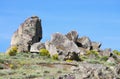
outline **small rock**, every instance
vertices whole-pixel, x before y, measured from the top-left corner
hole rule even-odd
[[[110,55],[112,52],[110,48],[107,48],[105,49],[99,53],[103,56],[110,56]]]
[[[45,44],[40,42],[36,43],[35,43],[32,45],[31,46],[30,52],[35,52],[37,53],[41,50],[39,49],[45,48]]]
[[[107,62],[112,63],[110,62],[115,63],[115,59],[113,57],[109,57],[107,61]]]

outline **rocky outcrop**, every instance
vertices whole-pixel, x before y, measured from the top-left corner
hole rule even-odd
[[[64,57],[68,56],[69,54],[68,53],[72,53],[75,52],[76,54],[79,54],[80,52],[79,48],[77,46],[74,42],[69,40],[66,36],[59,33],[56,33],[52,35],[51,39],[48,45],[48,43],[46,43],[46,47],[52,53],[53,51],[50,50],[53,50],[53,48],[55,49],[54,52],[58,52],[58,54],[60,54],[60,55],[64,55]],[[60,51],[62,52],[60,53]],[[72,55],[74,55],[73,53]],[[52,48],[52,47],[54,47]],[[55,50],[56,50],[56,51]],[[74,59],[73,60],[74,60]]]
[[[30,48],[33,43],[39,42],[42,38],[42,32],[41,21],[37,16],[33,16],[31,17],[26,20],[25,21],[25,22],[20,25],[19,29],[17,29],[17,31],[13,34],[11,42],[11,46],[16,45],[18,48],[18,52],[26,52],[30,51]]]
[[[78,66],[74,66],[70,67],[71,72],[67,73],[68,74],[63,74],[58,77],[58,79],[120,79],[120,64],[117,65],[113,67],[106,66],[101,64],[97,64],[83,63],[79,63],[79,65]]]
[[[73,74],[71,75],[75,76],[75,79],[119,79],[120,78],[120,74],[119,76],[120,72],[120,65],[118,65],[115,67],[108,67],[104,65],[100,64],[96,64],[84,63],[80,63],[78,67],[72,67],[71,69]]]
[[[39,52],[40,49],[43,48],[47,49],[50,53],[50,55],[58,54],[60,56],[58,57],[62,57],[61,59],[67,60],[68,59],[74,60],[78,60],[80,55],[84,55],[88,54],[88,51],[92,51],[99,52],[97,53],[101,55],[99,56],[106,56],[108,57],[112,55],[112,53],[111,49],[107,49],[103,50],[100,49],[101,45],[101,43],[97,42],[95,42],[91,41],[89,37],[85,36],[81,37],[77,37],[79,36],[77,32],[78,31],[71,31],[64,35],[60,33],[56,33],[52,35],[51,40],[44,43],[41,43],[40,41],[42,38],[42,30],[41,21],[37,16],[33,16],[29,18],[23,23],[22,23],[15,33],[14,33],[12,37],[11,44],[10,48],[8,49],[9,51],[12,46],[17,46],[18,52]],[[119,56],[116,56],[116,59],[120,59]],[[96,55],[90,55],[92,57]]]
[[[79,36],[77,32],[75,31],[71,31],[68,33],[64,35],[60,33],[54,33],[49,41],[42,43],[40,41],[42,38],[42,30],[41,21],[37,16],[33,16],[29,18],[28,18],[25,22],[21,24],[17,31],[13,34],[10,48],[7,50],[11,50],[8,52],[13,52],[15,51],[11,51],[12,47],[13,46],[17,46],[16,50],[19,52],[32,52],[30,53],[34,54],[29,57],[34,58],[37,54],[35,53],[39,53],[39,50],[43,48],[48,50],[47,52],[49,51],[51,58],[54,57],[56,57],[56,59],[65,60],[64,62],[71,62],[71,61],[75,63],[77,61],[81,61],[79,62],[77,62],[77,66],[73,66],[75,67],[70,69],[68,66],[70,72],[71,70],[73,74],[68,74],[63,76],[57,77],[60,79],[120,79],[120,52],[116,51],[117,52],[110,50],[112,49],[106,49],[104,50],[100,49],[101,45],[101,43],[91,41],[89,37],[85,36],[81,37],[77,37]],[[4,66],[3,64],[0,65]],[[76,61],[74,61],[75,59]],[[15,52],[16,54],[16,51]]]

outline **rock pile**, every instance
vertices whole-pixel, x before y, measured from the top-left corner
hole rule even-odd
[[[40,41],[42,38],[42,33],[41,18],[40,20],[37,16],[33,16],[29,18],[23,22],[15,33],[13,34],[11,42],[11,46],[9,47],[16,46],[17,46],[18,50],[18,52],[33,52],[38,53],[41,48],[47,49],[49,52],[51,56],[55,54],[58,54],[59,58],[59,59],[66,60],[75,60],[79,61],[81,59],[79,59],[81,55],[85,55],[88,54],[87,51],[92,51],[90,50],[98,52],[101,56],[107,56],[109,57],[114,55],[110,49],[106,49],[104,50],[100,49],[101,45],[101,43],[97,42],[91,41],[89,37],[85,36],[81,37],[79,37],[78,33],[75,31],[71,31],[64,35],[60,33],[55,33],[51,36],[51,40],[44,42],[46,43],[41,43]],[[90,55],[90,58],[95,57],[92,55]],[[119,58],[118,56],[115,57]]]
[[[52,35],[50,40],[45,42],[46,43],[41,43],[40,41],[42,38],[42,30],[41,21],[37,16],[33,16],[25,20],[25,22],[21,24],[17,31],[13,34],[10,47],[15,46],[17,46],[18,49],[17,52],[24,52],[22,53],[28,52],[35,53],[39,53],[40,49],[44,49],[43,48],[48,50],[51,56],[55,55],[56,54],[58,55],[58,59],[63,60],[71,60],[82,61],[82,60],[87,58],[88,60],[84,62],[84,61],[77,67],[72,69],[72,72],[73,70],[75,74],[73,75],[79,75],[77,79],[120,79],[120,64],[119,64],[120,62],[120,55],[116,55],[111,49],[107,49],[103,50],[99,47],[101,47],[101,43],[97,42],[91,41],[89,37],[86,36],[80,37],[76,31],[71,31],[64,35],[60,33],[55,33]],[[111,64],[118,63],[117,64],[117,66],[110,68],[106,66],[100,64],[104,62],[107,62]],[[66,78],[63,78],[66,76],[60,76],[59,79],[75,79],[76,78],[72,75],[67,75]],[[94,61],[89,61],[89,59],[94,59]],[[88,63],[90,62],[94,63],[92,64]],[[98,60],[101,61],[103,62],[98,62]],[[9,48],[8,50],[10,50]],[[96,63],[98,64],[95,64]],[[113,69],[114,68],[116,69]]]

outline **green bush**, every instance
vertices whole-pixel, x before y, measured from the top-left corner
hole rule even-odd
[[[113,53],[120,56],[120,51],[116,50],[114,50]]]
[[[87,51],[85,55],[87,56],[94,55],[95,55],[96,58],[100,58],[99,52],[92,50],[88,50],[90,51]]]
[[[16,69],[18,67],[16,65],[12,64],[11,64],[8,66],[12,69]]]
[[[94,54],[95,55],[99,55],[99,53],[98,52],[93,50],[90,50],[86,52],[86,55]]]
[[[54,60],[58,60],[58,54],[54,54],[53,56],[52,54],[52,59]]]
[[[16,46],[12,46],[7,52],[8,55],[11,56],[15,56],[17,53],[17,47]]]
[[[48,50],[44,49],[40,49],[40,54],[41,56],[45,56],[50,57],[50,54]]]
[[[74,61],[69,59],[67,60],[66,61],[66,62],[70,62]]]

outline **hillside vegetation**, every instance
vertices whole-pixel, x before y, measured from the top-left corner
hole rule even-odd
[[[82,66],[84,64],[88,65],[88,67],[92,67],[96,68],[94,66],[90,66],[91,64],[96,65],[97,65],[99,69],[99,66],[103,66],[108,68],[109,72],[109,73],[105,73],[106,71],[107,70],[103,70],[102,74],[105,74],[109,75],[109,76],[103,76],[102,79],[105,77],[105,79],[114,77],[115,76],[116,79],[116,77],[120,78],[120,68],[119,71],[115,71],[116,72],[118,72],[118,74],[116,74],[116,76],[114,72],[113,72],[115,67],[119,65],[118,59],[113,62],[107,62],[108,58],[107,56],[98,56],[100,55],[96,52],[92,51],[88,51],[88,53],[84,56],[80,56],[81,61],[77,61],[69,60],[64,61],[56,59],[56,58],[54,59],[46,54],[43,56],[44,53],[40,54],[34,53],[16,53],[16,55],[12,56],[8,55],[10,54],[0,53],[0,79],[60,79],[60,77],[64,77],[64,76],[69,74],[73,76],[70,76],[75,78],[73,79],[84,79],[82,78],[84,77],[79,75],[85,73],[85,71],[83,72],[79,72],[80,66]],[[90,59],[89,56],[94,54],[95,58]],[[98,79],[100,76],[101,75],[98,75]],[[74,69],[79,69],[75,71]],[[110,77],[113,73],[114,75]],[[109,74],[111,72],[112,74]],[[94,76],[93,77],[94,79]]]

